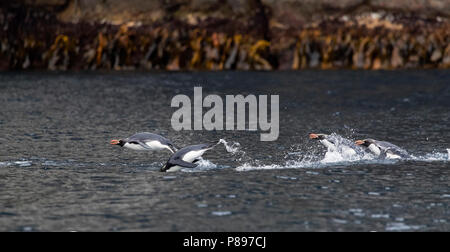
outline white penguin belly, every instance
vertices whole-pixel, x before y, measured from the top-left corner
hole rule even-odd
[[[161,142],[157,141],[148,141],[150,142],[145,142],[146,146],[147,146],[152,150],[160,150],[168,148],[168,146],[166,145],[161,144]]]
[[[370,144],[368,147],[370,151],[374,154],[378,156],[381,154],[381,150],[374,144]]]
[[[400,159],[401,157],[401,156],[391,153],[387,152],[389,153],[386,153],[386,158],[389,159]]]
[[[161,144],[159,141],[149,141],[144,143],[148,148],[145,148],[139,144],[133,144],[125,143],[124,147],[134,150],[143,151],[155,151],[159,150],[168,149],[171,151],[173,151],[166,145]]]
[[[204,150],[192,151],[191,151],[187,153],[183,156],[182,160],[186,162],[192,162],[202,156],[208,149],[202,149]]]
[[[183,167],[177,165],[175,166],[174,166],[165,171],[166,172],[175,172],[181,170]]]
[[[125,143],[124,146],[126,148],[134,150],[143,151],[148,150],[146,149],[145,148],[138,144],[133,144]]]

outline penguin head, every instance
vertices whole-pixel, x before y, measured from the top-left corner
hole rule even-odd
[[[355,143],[357,145],[363,146],[367,147],[372,144],[376,142],[375,141],[374,139],[366,139],[362,140],[356,140]]]
[[[323,140],[329,135],[324,134],[320,134],[310,133],[309,136],[310,139],[319,140]]]
[[[110,144],[113,145],[117,145],[121,147],[123,147],[125,145],[125,141],[121,140],[111,140]]]

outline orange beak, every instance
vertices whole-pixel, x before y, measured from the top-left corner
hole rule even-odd
[[[355,141],[356,146],[357,145],[361,145],[364,144],[364,141],[362,140],[359,140]]]
[[[316,134],[312,133],[309,134],[309,135],[310,140],[311,139],[316,139],[320,137]]]
[[[113,145],[117,145],[121,142],[118,140],[111,140],[110,144]]]

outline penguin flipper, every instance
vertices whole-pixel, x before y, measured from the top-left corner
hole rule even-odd
[[[186,162],[180,159],[175,160],[171,161],[172,164],[177,165],[183,167],[190,168],[194,168],[198,166],[197,164]]]

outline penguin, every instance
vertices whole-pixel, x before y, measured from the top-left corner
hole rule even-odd
[[[383,141],[380,141],[372,139],[365,139],[363,140],[359,140],[355,141],[355,144],[361,146],[367,147],[372,153],[381,158],[386,159],[392,159],[409,158],[411,157],[407,151],[391,143]]]
[[[110,145],[116,145],[134,150],[145,151],[157,151],[166,149],[173,153],[175,153],[178,149],[171,141],[167,139],[162,136],[156,134],[145,132],[141,133],[138,133],[129,137],[125,139],[117,140],[111,140]]]
[[[198,166],[197,162],[201,160],[201,156],[207,151],[212,149],[221,142],[210,144],[203,144],[193,145],[187,146],[181,149],[172,155],[165,165],[161,168],[160,172],[174,172],[182,169],[183,168],[194,168]]]
[[[330,151],[334,151],[337,149],[333,141],[332,143],[332,140],[329,140],[329,135],[324,134],[320,134],[310,133],[309,136],[309,138],[313,140],[317,140],[323,145],[329,149]]]
[[[339,139],[339,143],[336,143],[337,137],[332,135],[309,133],[309,138],[313,140],[317,140],[328,149],[328,150],[333,152],[338,151],[345,157],[352,157],[356,156],[358,152],[361,152],[357,146],[353,144],[353,142],[347,139]]]

